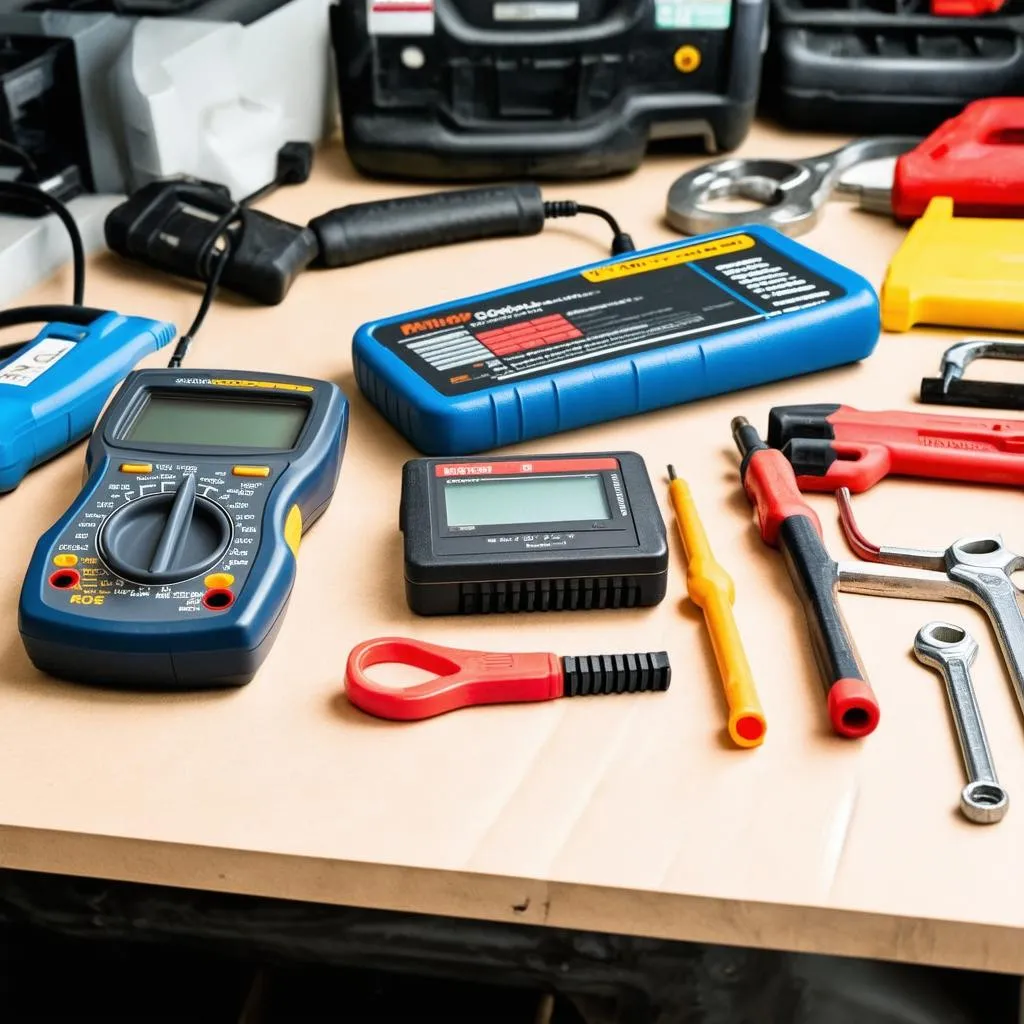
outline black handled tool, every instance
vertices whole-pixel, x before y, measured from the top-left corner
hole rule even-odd
[[[836,563],[830,557],[823,543],[819,519],[800,493],[792,467],[781,452],[768,447],[745,418],[738,417],[732,421],[733,438],[743,458],[740,472],[746,493],[756,511],[759,530],[765,543],[782,550],[792,583],[800,599],[810,631],[812,645],[827,693],[829,716],[835,733],[845,737],[861,737],[873,732],[879,721],[879,708],[838,605],[837,594],[839,577]]]

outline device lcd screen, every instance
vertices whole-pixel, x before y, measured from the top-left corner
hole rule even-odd
[[[445,487],[446,518],[449,528],[504,525],[607,520],[611,517],[602,477],[596,475],[534,476],[491,479],[478,478],[470,481],[448,481]]]
[[[277,450],[290,449],[298,439],[308,414],[308,406],[303,402],[253,401],[166,394],[154,392],[131,424],[124,439],[135,443],[156,443],[186,447],[205,446]]]

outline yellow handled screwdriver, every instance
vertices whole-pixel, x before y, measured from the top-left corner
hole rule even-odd
[[[688,485],[676,475],[674,467],[670,465],[668,471],[670,482],[670,495],[687,561],[687,584],[689,597],[703,612],[713,648],[729,710],[728,733],[737,746],[748,748],[758,746],[763,742],[767,726],[732,610],[735,594],[733,580],[713,555]]]

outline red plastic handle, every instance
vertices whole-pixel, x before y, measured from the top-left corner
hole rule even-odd
[[[860,493],[869,489],[886,477],[892,469],[891,450],[884,444],[834,441],[829,445],[837,457],[823,476],[801,475],[797,479],[800,490],[808,492],[820,491],[831,492],[846,486],[852,493]]]
[[[827,419],[835,439],[831,445],[839,457],[816,483],[809,477],[800,477],[800,486],[806,490],[833,490],[848,485],[852,491],[864,490],[887,474],[1016,486],[1024,485],[1024,420],[936,415],[890,411],[868,412],[842,406]]]
[[[945,122],[915,149],[897,160],[892,193],[893,211],[898,220],[908,221],[921,216],[932,198],[940,196],[952,197],[956,216],[1009,218],[1024,216],[1024,98],[1007,97],[979,100],[970,104],[957,116]],[[933,13],[950,15],[983,13],[1000,8],[999,0],[932,0]]]
[[[764,449],[755,452],[749,460],[743,481],[745,489],[757,515],[758,526],[764,542],[772,546],[778,546],[780,528],[787,519],[794,516],[807,516],[820,538],[822,532],[820,522],[816,514],[801,495],[791,466],[780,450]]]
[[[472,705],[541,701],[563,696],[563,674],[559,658],[553,654],[541,653],[507,654],[450,648],[405,638],[385,637],[362,642],[350,652],[346,669],[346,696],[353,705],[380,718],[409,721],[429,718]],[[388,663],[406,665],[434,673],[437,678],[406,688],[393,688],[380,685],[367,678],[365,670],[373,666]]]

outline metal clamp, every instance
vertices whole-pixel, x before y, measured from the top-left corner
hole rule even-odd
[[[1024,384],[992,381],[968,381],[963,379],[967,366],[977,359],[993,359],[1017,361],[1024,360],[1024,341],[1001,338],[972,338],[951,347],[943,355],[938,378],[922,378],[919,397],[922,403],[991,408],[1024,409]]]

